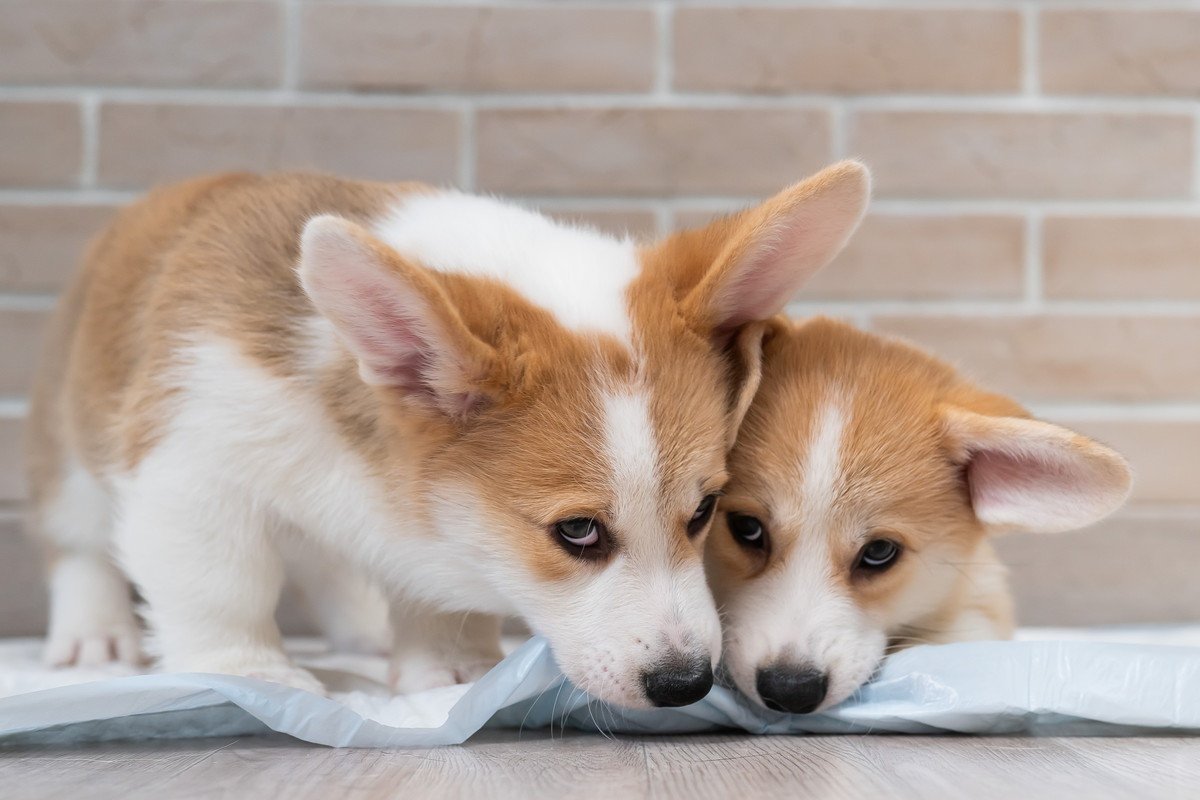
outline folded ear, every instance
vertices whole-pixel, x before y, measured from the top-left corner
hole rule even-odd
[[[355,224],[338,216],[318,216],[307,223],[302,234],[298,272],[301,284],[319,313],[330,320],[359,363],[360,376],[368,384],[391,387],[427,406],[454,417],[465,417],[489,398],[482,386],[494,363],[494,350],[471,332],[436,279],[435,274],[407,260]]]
[[[1032,532],[1061,532],[1087,526],[1114,512],[1125,500],[1130,490],[1132,477],[1128,463],[1115,451],[1065,428],[1032,419],[983,415],[952,406],[942,409],[946,432],[954,458],[964,466],[975,517],[989,526]]]
[[[847,161],[832,166],[783,191],[758,206],[714,222],[691,235],[711,249],[714,255],[704,276],[684,299],[683,312],[702,326],[724,335],[751,321],[765,320],[781,311],[803,284],[837,255],[857,227],[867,207],[870,191],[870,172],[859,162]]]
[[[769,323],[753,323],[745,326],[737,332],[729,348],[735,373],[729,407],[729,421],[727,437],[727,449],[731,450],[736,441],[737,434],[761,383],[762,375],[762,355],[764,338],[770,334]]]

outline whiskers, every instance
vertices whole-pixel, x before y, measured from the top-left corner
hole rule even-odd
[[[518,727],[518,742],[520,740],[529,717],[532,712],[537,706],[541,699],[554,685],[546,687],[540,691],[530,704]],[[560,694],[564,681],[560,680],[557,685]],[[553,716],[551,719],[551,737],[553,734]],[[555,703],[557,702],[557,693]]]
[[[612,735],[612,724],[606,720],[605,715],[607,706],[603,702],[595,700],[585,689],[586,703],[589,717],[597,732],[601,734],[604,738],[610,741],[615,741],[615,736]],[[594,703],[598,703],[600,712],[600,720],[596,716]]]
[[[555,693],[550,703],[548,726],[550,739],[554,741],[556,724],[559,740],[565,738],[567,726],[581,699],[594,729],[607,739],[615,741],[614,731],[616,723],[607,704],[595,698],[586,688],[573,686],[564,678],[553,686],[546,687],[533,700],[518,726],[518,742],[520,740],[530,715],[541,703],[542,699],[553,688]],[[569,689],[564,700],[564,689]]]

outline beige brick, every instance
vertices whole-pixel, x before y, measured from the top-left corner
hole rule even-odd
[[[23,430],[23,418],[0,417],[0,504],[15,503],[26,498],[26,488],[24,479],[22,438]]]
[[[0,205],[0,291],[35,292],[55,292],[62,288],[77,268],[89,240],[99,232],[115,212],[112,206],[82,205],[42,205],[36,206]]]
[[[1024,222],[1019,217],[976,215],[921,215],[873,213],[867,217],[840,256],[806,285],[796,300],[891,300],[998,299],[1020,297],[1023,287]],[[700,226],[737,208],[684,208],[676,210],[673,221],[676,228]]]
[[[682,229],[702,226],[725,214],[732,213],[742,208],[747,204],[732,203],[728,204],[722,203],[715,205],[706,203],[699,206],[684,206],[675,209],[671,221],[673,229]]]
[[[825,299],[846,300],[1014,298],[1022,294],[1024,223],[1020,218],[997,216],[929,216],[876,214],[868,217],[840,256],[806,286],[798,300]]]
[[[575,208],[568,206],[555,206],[544,211],[553,217],[566,221],[591,227],[616,236],[629,236],[641,240],[652,239],[657,233],[657,217],[652,209],[639,208],[617,209],[590,209],[585,207]]]
[[[1044,91],[1074,94],[1149,94],[1197,96],[1200,89],[1200,11],[1100,10],[1047,10],[1041,15],[1039,56],[1041,85]]]
[[[195,0],[9,0],[0,16],[0,81],[20,84],[260,86],[277,84],[282,68],[282,17],[280,3],[225,0],[219,3]]]
[[[674,74],[676,89],[699,91],[764,92],[985,92],[1017,90],[1020,84],[1020,19],[1014,10],[771,8],[681,8],[675,13]]]
[[[456,179],[459,126],[458,115],[445,111],[351,107],[199,105],[112,103],[101,108],[99,159],[100,181],[109,187],[143,186],[207,171],[238,169],[312,169],[330,171],[352,177],[450,182]]]
[[[0,311],[0,342],[5,343],[0,349],[0,395],[25,395],[31,386],[35,367],[40,356],[42,339],[49,313],[45,312],[7,309]]]
[[[882,196],[1036,198],[1177,198],[1189,196],[1192,177],[1193,125],[1189,117],[1163,114],[956,112],[879,111],[853,115],[850,153],[863,157],[874,169],[877,193]]]
[[[43,565],[38,549],[23,532],[23,521],[20,513],[0,511],[0,636],[26,636],[44,633],[47,615]]]
[[[1052,535],[1010,535],[996,538],[997,548],[1011,572],[1011,581],[1017,600],[1019,623],[1027,625],[1087,625],[1197,621],[1200,604],[1200,581],[1195,580],[1195,565],[1200,559],[1200,513],[1170,515],[1122,514],[1085,531]]]
[[[1154,421],[1107,419],[1103,420],[1062,418],[1052,420],[1109,444],[1129,460],[1135,471],[1135,480],[1132,502],[1156,505],[1189,504],[1200,508],[1200,482],[1196,474],[1197,455],[1200,451],[1200,421]]]
[[[80,173],[82,156],[82,134],[80,109],[74,103],[13,101],[0,103],[0,183],[0,187],[56,187],[76,184]]]
[[[302,81],[309,87],[399,91],[428,90],[479,91],[645,91],[653,85],[656,38],[654,13],[642,8],[597,8],[411,7],[362,4],[308,6],[302,16]]]
[[[1044,220],[1043,233],[1044,290],[1050,298],[1130,300],[1137,299],[1200,300],[1200,217],[1106,217],[1054,217]]]
[[[769,193],[823,166],[831,157],[829,116],[822,110],[612,108],[555,110],[493,110],[480,112],[477,122],[478,155],[477,178],[482,189],[540,194],[610,193],[640,195],[671,195],[691,192],[754,194]]]
[[[1197,344],[1200,340],[1200,317],[1110,315],[916,316],[882,315],[875,319],[876,329],[906,337],[955,362],[990,387],[1009,392],[1024,401],[1169,401],[1192,402],[1200,400],[1200,371],[1197,367]]]

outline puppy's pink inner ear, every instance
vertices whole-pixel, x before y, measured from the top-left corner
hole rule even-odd
[[[964,453],[966,477],[975,516],[983,523],[997,527],[1036,532],[1056,532],[1077,529],[1101,520],[1121,505],[1130,489],[1130,472],[1124,460],[1112,450],[1061,427],[1036,420],[1017,417],[994,417],[952,408],[946,418],[952,438]]]
[[[358,360],[360,374],[366,383],[391,387],[427,405],[453,416],[463,416],[476,408],[482,395],[471,390],[471,380],[480,376],[467,365],[472,360],[467,352],[486,348],[464,329],[452,332],[439,322],[434,304],[448,302],[428,279],[420,280],[420,268],[401,263],[399,256],[385,252],[382,245],[371,241],[367,232],[346,221],[326,217],[313,220],[305,229],[299,273],[304,286],[317,309],[330,320]]]
[[[809,272],[798,268],[808,263],[803,242],[804,236],[798,225],[778,225],[779,230],[764,235],[765,241],[755,244],[741,260],[733,275],[716,300],[715,316],[720,322],[718,332],[732,331],[749,322],[767,319],[782,309],[787,300],[797,292],[808,277]]]
[[[417,304],[406,298],[404,289],[381,275],[374,275],[357,270],[347,270],[345,276],[348,308],[343,327],[344,333],[355,341],[352,345],[359,357],[362,376],[368,383],[393,386],[406,391],[428,393],[432,390],[425,380],[433,368],[433,360],[430,355],[436,346],[436,337],[429,332]]]
[[[1022,456],[1001,451],[985,451],[974,456],[968,466],[968,482],[976,512],[982,517],[996,517],[1003,522],[1005,517],[1010,517],[1013,508],[1025,508],[1027,514],[1040,504],[1065,506],[1088,502],[1092,489],[1091,475],[1079,463],[1072,461],[1049,461],[1034,455]]]
[[[695,302],[701,315],[720,336],[749,322],[767,319],[781,311],[787,303],[813,275],[829,263],[844,246],[864,215],[870,194],[869,172],[856,162],[844,162],[827,169],[809,179],[786,190],[757,207],[742,213],[734,223],[734,230],[705,280],[698,287]]]

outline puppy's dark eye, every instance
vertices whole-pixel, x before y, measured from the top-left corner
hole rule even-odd
[[[734,512],[730,512],[727,516],[727,524],[735,540],[744,547],[755,549],[765,549],[767,542],[767,532],[760,520],[752,516]]]
[[[870,572],[882,572],[894,565],[901,553],[902,549],[900,545],[891,539],[875,539],[867,544],[860,553],[856,566],[857,569]]]
[[[714,494],[710,494],[703,499],[693,514],[687,525],[687,531],[689,536],[694,536],[701,532],[710,520],[717,502],[718,495]]]
[[[609,551],[609,539],[605,525],[594,518],[578,517],[560,521],[551,526],[556,539],[571,555],[582,558],[591,559],[604,557]]]

